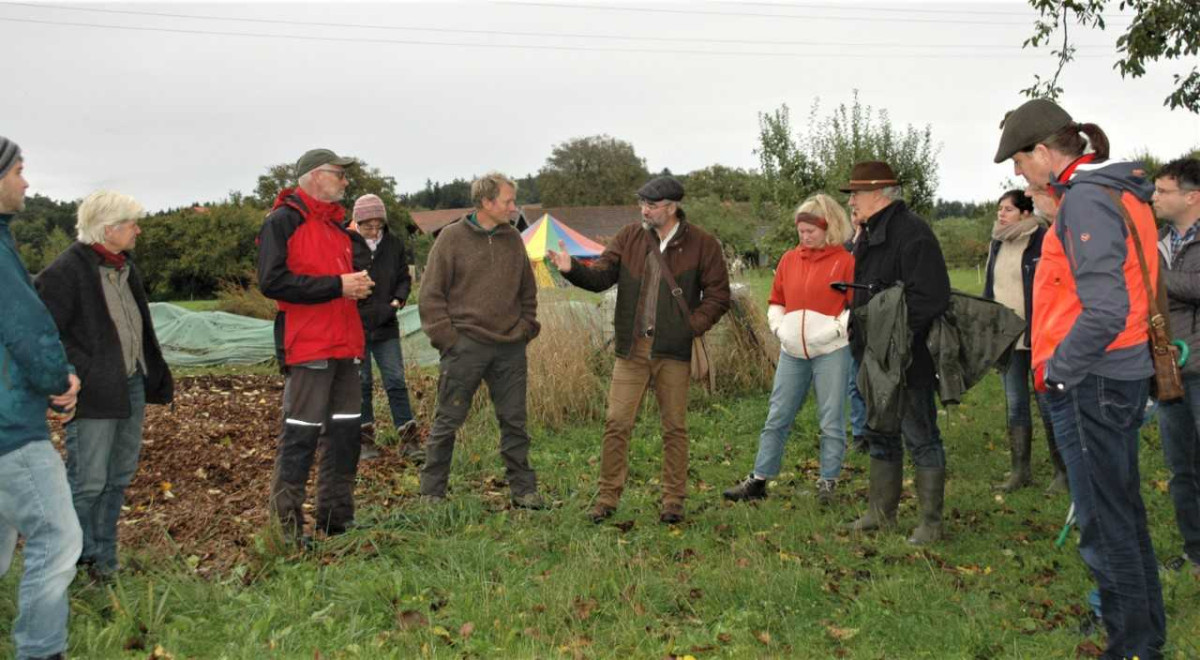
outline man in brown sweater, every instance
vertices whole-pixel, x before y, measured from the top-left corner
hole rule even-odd
[[[530,440],[526,430],[527,345],[539,332],[536,283],[521,236],[508,220],[515,212],[516,183],[494,171],[472,182],[471,191],[476,210],[443,230],[431,250],[419,293],[419,309],[423,330],[441,354],[438,404],[421,474],[420,495],[436,502],[445,498],[456,433],[466,419],[474,394],[482,380],[487,383],[501,431],[500,452],[505,464],[514,507],[544,509],[544,499],[538,494],[536,474],[527,460]]]
[[[560,272],[574,285],[594,292],[617,286],[614,342],[617,356],[610,389],[603,442],[598,496],[589,516],[595,524],[614,514],[628,474],[628,451],[632,430],[646,389],[652,387],[657,398],[662,426],[663,448],[661,523],[674,524],[683,521],[688,462],[687,403],[693,339],[706,333],[730,307],[729,280],[721,246],[713,236],[688,222],[680,204],[685,190],[676,179],[664,175],[648,182],[637,193],[644,223],[626,225],[607,246],[603,254],[590,265],[571,258],[560,241],[560,251],[549,253]]]

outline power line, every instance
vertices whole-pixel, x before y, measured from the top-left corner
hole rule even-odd
[[[789,2],[780,3],[766,2],[754,2],[747,0],[736,0],[736,2],[720,2],[716,4],[734,4],[740,6],[761,6],[786,9],[790,8],[805,9],[809,8],[822,9],[849,10],[879,12],[894,12],[945,15],[990,15],[1034,18],[1030,11],[1013,11],[970,9],[940,9],[909,7],[889,7],[856,5],[844,3],[839,4],[829,3]],[[1129,16],[1121,14],[1102,14],[1105,19],[1129,19]]]
[[[657,37],[551,32],[539,32],[405,26],[334,22],[304,21],[291,19],[267,19],[227,16],[211,16],[170,12],[140,11],[17,2],[2,2],[3,5],[57,10],[195,20],[240,22],[258,24],[302,26],[306,27],[364,29],[516,37],[615,40],[662,43],[717,43],[731,45],[817,47],[831,47],[925,49],[996,49],[1021,50],[1020,45],[986,44],[945,44],[809,41],[800,42],[775,40],[692,37]],[[1099,47],[1107,49],[1108,45],[1081,45],[1077,48]]]
[[[880,54],[823,52],[817,53],[795,53],[772,51],[725,51],[633,48],[609,48],[536,44],[485,44],[473,42],[426,41],[356,37],[335,37],[246,32],[234,32],[158,27],[100,24],[5,17],[0,17],[0,21],[53,26],[181,34],[304,41],[309,42],[360,43],[468,48],[493,48],[515,50],[547,50],[551,51],[687,55],[710,56],[759,57],[802,59],[826,57],[836,57],[840,59],[878,59]],[[952,56],[957,59],[1020,58],[1040,57],[1036,52],[1027,55],[1009,54],[960,53]],[[945,59],[946,55],[927,53],[888,54],[888,58],[929,59]],[[1081,54],[1081,58],[1098,57]]]
[[[1007,21],[918,18],[887,16],[835,16],[812,14],[719,11],[699,9],[673,9],[657,7],[633,7],[579,3],[566,4],[553,2],[541,2],[530,0],[507,0],[501,4],[561,9],[633,12],[675,15],[700,15],[734,17],[841,21],[870,22],[982,25],[993,26],[999,25],[1030,26],[1028,21]]]

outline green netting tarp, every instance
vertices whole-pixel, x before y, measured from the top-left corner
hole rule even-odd
[[[227,364],[254,364],[268,361],[275,357],[273,322],[221,312],[195,312],[167,303],[151,303],[150,307],[153,323],[166,361],[173,366],[209,366]],[[398,311],[405,361],[422,366],[437,364],[439,356],[421,330],[417,308],[413,306]]]
[[[166,361],[173,366],[247,365],[265,362],[275,358],[273,322],[222,312],[195,312],[167,303],[150,303],[153,324]],[[429,366],[439,364],[439,355],[422,331],[417,306],[411,305],[398,312],[403,353],[406,365]],[[559,313],[572,314],[571,323],[590,322],[610,318],[611,313],[592,304],[575,301],[557,301],[541,307],[542,314]]]

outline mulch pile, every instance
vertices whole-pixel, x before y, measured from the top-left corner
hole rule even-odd
[[[268,496],[280,423],[283,376],[235,375],[186,377],[177,380],[174,406],[148,406],[144,429],[144,442],[138,471],[127,493],[126,508],[119,524],[120,544],[125,548],[149,549],[183,557],[200,574],[219,574],[246,560],[253,547],[253,537],[268,528]],[[362,488],[363,482],[390,481],[399,471],[416,469],[386,448],[380,458],[360,464],[359,505],[371,503],[379,489]],[[61,428],[54,428],[55,436],[62,437]],[[309,483],[309,503],[314,491]]]

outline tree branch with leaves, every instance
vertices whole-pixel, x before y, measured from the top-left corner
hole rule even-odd
[[[1115,3],[1121,11],[1132,10],[1133,20],[1116,42],[1119,58],[1113,67],[1124,77],[1138,78],[1144,76],[1148,62],[1195,58],[1200,51],[1200,2],[1195,0],[1060,0],[1029,0],[1031,6],[1039,12],[1033,35],[1023,43],[1023,47],[1037,47],[1050,42],[1061,30],[1062,46],[1050,52],[1059,62],[1052,79],[1046,80],[1035,74],[1035,84],[1020,91],[1029,97],[1057,100],[1064,91],[1058,81],[1067,64],[1073,61],[1076,50],[1069,39],[1069,25],[1074,24],[1103,31],[1106,27],[1104,11]],[[1175,88],[1163,101],[1170,109],[1181,108],[1200,115],[1200,66],[1193,65],[1189,72],[1173,74]]]

